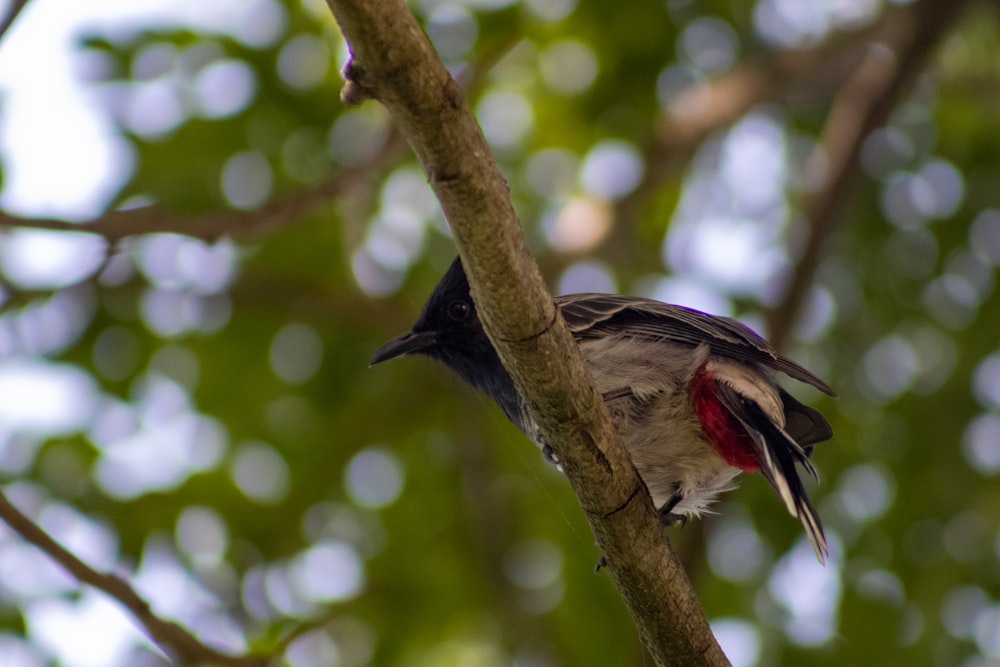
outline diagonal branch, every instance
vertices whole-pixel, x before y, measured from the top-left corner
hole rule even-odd
[[[459,88],[448,73],[403,0],[327,0],[352,50],[341,99],[352,104],[372,97],[386,106],[420,159],[454,233],[486,331],[549,444],[557,454],[589,520],[609,569],[638,627],[641,638],[658,665],[727,665],[683,570],[661,528],[648,495],[615,431],[572,339],[564,325],[528,251],[504,181]]]
[[[948,32],[969,2],[965,0],[923,0],[893,13],[878,43],[870,47],[861,65],[836,97],[815,152],[809,160],[811,166],[822,164],[825,177],[804,206],[810,235],[798,260],[783,300],[771,313],[768,329],[772,343],[780,349],[791,329],[812,281],[827,241],[843,218],[843,212],[858,176],[857,161],[863,142],[870,133],[884,123],[895,103],[922,67],[930,53]]]
[[[19,16],[27,4],[28,0],[13,0],[6,16],[0,22],[0,40],[2,40],[6,35],[9,29]]]
[[[231,656],[205,645],[180,625],[159,618],[129,584],[117,576],[96,571],[67,550],[12,504],[4,494],[0,493],[0,517],[27,541],[37,547],[58,563],[77,580],[102,591],[122,604],[142,626],[150,638],[169,656],[181,664],[210,664],[225,667],[265,667],[269,661],[265,657]]]

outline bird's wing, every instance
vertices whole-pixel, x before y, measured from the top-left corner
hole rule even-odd
[[[826,383],[795,362],[782,356],[766,341],[742,323],[728,317],[714,316],[692,309],[643,298],[601,294],[582,293],[557,297],[555,300],[571,333],[578,339],[595,338],[616,334],[651,340],[663,340],[692,347],[707,343],[713,353],[735,360],[762,364],[812,386],[831,396],[836,395]]]
[[[820,562],[824,562],[828,554],[828,547],[820,520],[809,498],[796,468],[796,463],[802,465],[809,474],[816,478],[816,472],[808,458],[807,452],[786,430],[772,420],[758,403],[725,382],[718,382],[717,387],[717,396],[721,403],[740,421],[754,444],[754,452],[762,474],[778,492],[790,514],[800,520]]]

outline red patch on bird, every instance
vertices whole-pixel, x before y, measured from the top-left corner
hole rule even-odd
[[[693,408],[711,445],[728,464],[748,472],[760,470],[755,453],[755,447],[752,440],[741,423],[720,401],[717,394],[718,383],[707,370],[703,367],[697,371],[692,379],[690,387]]]

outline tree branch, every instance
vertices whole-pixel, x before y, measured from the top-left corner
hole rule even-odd
[[[658,665],[724,665],[729,664],[715,640],[678,559],[671,550],[646,491],[611,423],[605,408],[528,251],[504,181],[457,84],[452,79],[402,0],[327,0],[351,49],[342,99],[353,104],[372,97],[386,106],[420,159],[454,233],[486,331],[550,445],[555,450],[589,520],[607,564],[633,616],[642,639]]]
[[[634,231],[633,220],[668,179],[676,175],[679,169],[688,162],[698,147],[712,134],[731,125],[756,106],[770,102],[785,103],[789,100],[825,102],[851,75],[864,57],[858,43],[866,43],[882,30],[881,25],[839,35],[812,49],[780,52],[762,61],[744,64],[715,80],[691,87],[677,95],[664,109],[658,124],[655,138],[645,150],[643,178],[635,190],[616,204],[614,232],[621,236]],[[612,243],[622,247],[622,254],[634,255],[634,243]]]
[[[209,664],[227,667],[266,667],[268,659],[263,657],[233,656],[221,652],[204,644],[178,624],[164,620],[155,615],[146,601],[140,597],[130,585],[117,576],[96,571],[62,546],[12,504],[4,494],[0,492],[0,517],[27,541],[37,547],[57,562],[78,581],[102,591],[122,604],[134,617],[145,630],[148,636],[173,660],[181,664]]]
[[[863,142],[869,134],[883,124],[902,93],[920,70],[929,54],[951,28],[968,4],[968,0],[922,0],[916,4],[900,8],[891,14],[877,43],[869,46],[864,60],[835,99],[818,144],[808,163],[814,167],[821,164],[825,177],[804,207],[809,231],[808,241],[795,265],[785,296],[779,305],[771,311],[768,330],[771,342],[780,349],[791,329],[812,281],[827,241],[843,218],[843,212],[858,176],[857,161]]]
[[[6,35],[9,29],[18,17],[27,4],[28,0],[13,0],[6,16],[0,22],[0,40],[2,40]]]
[[[406,143],[399,131],[392,131],[376,153],[363,162],[340,170],[325,181],[304,190],[270,202],[255,210],[245,211],[229,209],[188,217],[177,216],[157,206],[108,212],[92,220],[78,223],[52,218],[31,218],[19,216],[0,210],[0,227],[21,227],[59,231],[71,231],[95,233],[113,243],[130,236],[151,233],[178,233],[208,241],[214,241],[224,236],[243,241],[255,240],[297,223],[326,204],[346,193],[357,191],[362,184],[403,156],[406,151]],[[469,89],[477,89],[495,65],[520,42],[519,38],[501,42],[459,76],[463,86]],[[22,0],[15,13],[27,2]]]
[[[241,240],[249,240],[262,237],[297,223],[335,198],[357,186],[370,177],[373,173],[405,152],[405,143],[397,133],[392,133],[380,150],[366,161],[340,170],[327,180],[312,187],[266,204],[258,209],[247,211],[229,209],[185,218],[174,215],[156,206],[109,212],[89,222],[77,223],[48,218],[25,218],[0,211],[0,226],[96,233],[113,243],[131,235],[154,233],[178,233],[209,241],[225,236]]]

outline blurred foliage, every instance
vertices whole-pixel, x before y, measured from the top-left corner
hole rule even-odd
[[[108,261],[68,286],[24,286],[3,268],[0,362],[31,358],[81,371],[91,382],[78,397],[90,410],[74,428],[26,431],[0,424],[6,492],[55,535],[103,568],[132,571],[155,608],[223,647],[269,651],[286,632],[315,621],[284,655],[292,665],[644,665],[634,628],[607,575],[592,573],[599,554],[568,486],[493,405],[432,363],[413,358],[369,370],[366,363],[377,345],[409,328],[455,248],[411,155],[386,153],[366,180],[322,210],[266,236],[235,244],[184,238],[184,215],[258,206],[296,193],[378,155],[393,129],[374,103],[347,109],[337,101],[345,46],[322,2],[287,2],[272,41],[252,44],[228,34],[163,28],[86,40],[80,52],[104,64],[88,85],[137,154],[136,167],[110,206],[152,204],[178,215],[177,234],[130,239],[108,250]],[[837,437],[815,452],[823,483],[810,489],[832,540],[833,562],[816,566],[799,529],[761,478],[748,478],[723,500],[719,515],[670,532],[734,665],[994,665],[1000,658],[1000,297],[995,287],[1000,256],[1000,30],[995,6],[973,5],[881,129],[866,140],[847,212],[827,250],[787,351],[836,387],[838,401],[799,391],[832,418]],[[600,286],[626,293],[701,295],[758,327],[782,294],[802,232],[800,178],[838,87],[754,108],[733,127],[717,127],[685,164],[670,164],[639,209],[613,219],[617,203],[638,186],[676,96],[716,82],[741,67],[837,37],[854,49],[849,36],[898,8],[891,3],[739,2],[546,0],[440,3],[429,0],[412,4],[449,66],[462,79],[508,179],[530,243],[552,284],[578,291]],[[0,535],[0,655],[56,659],[30,615],[44,599],[76,600],[68,583],[14,585],[12,579],[49,582],[7,531]],[[149,649],[134,649],[120,664],[157,664]],[[719,265],[751,266],[752,278],[727,278]],[[154,89],[172,104],[141,102]],[[760,247],[746,260],[739,238]],[[158,562],[174,578],[152,577]]]

